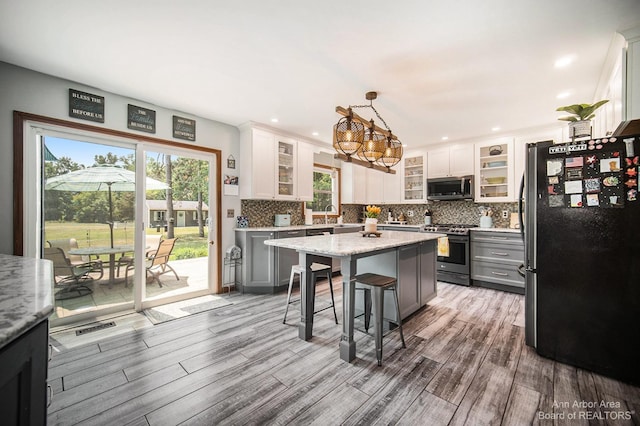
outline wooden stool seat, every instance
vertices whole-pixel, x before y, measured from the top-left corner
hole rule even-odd
[[[378,366],[382,366],[382,348],[384,308],[384,292],[392,290],[396,308],[399,330],[403,348],[406,348],[402,327],[402,323],[397,292],[397,282],[396,278],[386,276],[372,273],[366,273],[354,276],[356,284],[360,284],[363,288],[365,296],[364,304],[365,308],[365,327],[368,332],[372,302],[373,300],[373,305],[375,328],[375,338],[376,354]],[[373,290],[373,298],[370,296]]]
[[[311,297],[315,297],[315,286],[317,275],[321,273],[326,274],[329,284],[331,296],[331,305],[325,308],[319,309],[314,311],[314,314],[329,308],[333,308],[335,323],[338,324],[337,313],[336,313],[332,279],[332,266],[318,263],[312,263],[310,267],[311,273],[311,278],[314,285],[314,293]],[[298,301],[298,300],[291,301],[291,295],[295,274],[299,274],[301,276],[304,271],[304,266],[300,265],[292,265],[288,289],[287,303],[283,320],[283,324],[286,323],[286,319],[288,311],[289,305]],[[304,285],[302,282],[300,285]]]

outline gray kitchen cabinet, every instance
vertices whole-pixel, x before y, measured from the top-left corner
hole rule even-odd
[[[420,306],[426,305],[426,304],[437,296],[437,283],[435,279],[437,266],[436,264],[437,254],[437,245],[424,243],[420,245],[420,281],[421,285],[420,290]]]
[[[524,262],[524,246],[519,233],[483,231],[471,231],[471,277],[475,285],[489,287],[524,294],[524,278],[519,275],[517,268]]]
[[[288,285],[292,266],[298,264],[299,256],[295,250],[279,247],[275,247],[275,254],[276,286],[274,293],[288,288]],[[289,231],[280,231],[276,232],[276,238],[280,239],[287,238],[302,237],[306,235],[305,230],[291,230]]]
[[[243,260],[242,263],[242,277],[241,290],[253,293],[273,293],[276,291],[274,286],[275,278],[275,251],[274,247],[265,245],[263,241],[275,238],[275,232],[269,231],[236,231],[236,245],[241,248]]]
[[[0,417],[4,425],[46,425],[47,407],[47,401],[48,327],[48,321],[45,319],[2,348],[0,352],[0,397],[2,401],[0,405]]]
[[[421,307],[420,289],[419,285],[420,271],[419,245],[411,245],[413,246],[401,247],[398,251],[398,266],[397,270],[398,276],[398,295],[401,314],[401,318],[405,318],[409,315],[417,310]]]

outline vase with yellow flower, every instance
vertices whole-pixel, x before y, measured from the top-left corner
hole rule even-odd
[[[366,215],[364,231],[368,233],[373,233],[377,232],[377,227],[378,217],[381,211],[380,207],[373,205],[367,205],[366,208],[365,215]]]

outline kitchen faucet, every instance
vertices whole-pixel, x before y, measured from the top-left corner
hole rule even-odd
[[[330,204],[331,205],[327,205],[324,210],[325,212],[325,224],[328,224],[328,214],[327,209],[328,209],[332,210],[336,208],[334,205]],[[336,211],[337,213],[337,208]]]

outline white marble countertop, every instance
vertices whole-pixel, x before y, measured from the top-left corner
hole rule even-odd
[[[292,249],[299,251],[331,257],[341,257],[370,252],[408,245],[425,241],[436,240],[447,235],[436,233],[420,233],[396,231],[381,231],[380,237],[376,238],[368,237],[364,237],[359,233],[336,234],[293,238],[265,240],[264,244]]]
[[[53,298],[52,294],[53,282],[53,266],[52,261],[0,254],[0,349],[46,318],[53,312]]]
[[[470,231],[475,232],[495,232],[514,233],[520,233],[520,229],[506,228],[486,228],[477,227],[473,228],[470,228]]]
[[[278,227],[258,227],[238,228],[234,228],[235,231],[247,232],[252,231],[267,231],[269,232],[286,231],[305,230],[322,229],[338,227],[347,227],[354,226],[352,227],[365,226],[361,223],[345,223],[340,225],[333,223],[328,224],[301,225],[286,226]]]

